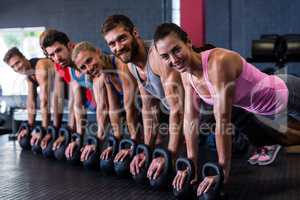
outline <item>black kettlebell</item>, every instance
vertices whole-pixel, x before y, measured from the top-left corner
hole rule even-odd
[[[114,163],[114,169],[116,173],[119,177],[126,177],[130,175],[130,163],[134,155],[135,151],[136,145],[134,141],[130,139],[122,139],[119,145],[119,149],[118,152],[119,152],[123,149],[129,149],[131,148],[133,153],[132,154],[125,157],[123,161],[119,161]]]
[[[31,149],[33,153],[37,155],[42,153],[42,148],[40,147],[40,143],[42,139],[46,132],[44,128],[40,126],[36,126],[33,130],[36,134],[39,134],[41,139],[39,140],[37,144],[32,145]]]
[[[106,148],[108,147],[112,147],[112,154],[108,159],[104,160],[100,159],[100,169],[103,173],[105,175],[109,175],[113,173],[114,171],[114,161],[113,163],[114,158],[118,151],[118,143],[116,138],[112,135],[111,134],[108,138],[108,146]]]
[[[147,171],[150,165],[151,161],[151,152],[150,147],[144,144],[140,144],[138,145],[137,145],[135,154],[137,155],[141,153],[144,153],[145,157],[145,161],[144,165],[140,168],[139,174],[137,174],[132,178],[139,184],[146,184],[148,179],[147,178]]]
[[[192,199],[194,198],[193,194],[193,189],[190,183],[194,177],[195,175],[195,167],[192,160],[185,158],[179,158],[176,160],[176,164],[175,169],[176,167],[176,172],[179,170],[186,170],[187,168],[187,177],[186,177],[181,190],[177,190],[176,188],[173,188],[173,193],[176,198],[181,200],[186,199]]]
[[[204,164],[202,170],[202,176],[203,180],[206,176],[210,175],[214,175],[218,176],[218,179],[214,186],[211,187],[208,191],[209,192],[204,193],[200,196],[196,197],[199,199],[197,200],[217,200],[221,199],[221,190],[223,185],[224,177],[223,170],[221,166],[217,164],[208,162]],[[210,174],[208,173],[213,172]]]
[[[26,135],[19,140],[19,145],[20,145],[22,149],[26,150],[30,150],[31,148],[30,140],[31,138],[31,133],[32,129],[27,122],[22,122],[19,127],[19,129],[17,133],[19,133],[24,129],[26,129]]]
[[[71,136],[71,142],[76,142],[76,145],[73,151],[73,154],[71,158],[67,159],[68,163],[73,164],[71,165],[76,165],[80,164],[80,158],[81,152],[80,150],[82,146],[83,142],[83,136],[78,133],[73,133]]]
[[[51,138],[49,142],[48,143],[46,148],[42,150],[42,153],[45,158],[54,158],[54,153],[52,149],[52,146],[55,141],[57,138],[58,134],[56,128],[53,126],[49,125],[47,129],[47,134],[51,134]]]
[[[64,141],[63,142],[54,152],[54,156],[57,160],[61,160],[65,159],[65,150],[71,139],[71,134],[69,130],[70,129],[64,128],[60,128],[58,132],[58,136],[62,136],[64,137]]]
[[[99,147],[100,143],[97,137],[93,135],[89,135],[87,138],[87,140],[86,144],[89,145],[95,145],[95,151],[90,154],[87,160],[86,159],[83,163],[84,168],[89,169],[98,169],[99,167],[99,157],[100,159],[99,151]]]
[[[155,179],[150,179],[150,186],[155,189],[162,189],[167,188],[171,180],[172,170],[172,163],[171,154],[169,150],[162,148],[156,148],[153,153],[152,156],[153,161],[156,158],[161,156],[164,157],[165,161],[165,163],[164,168],[159,176]]]

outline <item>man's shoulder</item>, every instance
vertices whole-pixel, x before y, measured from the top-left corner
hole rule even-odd
[[[54,64],[50,59],[46,58],[36,58],[38,59],[36,63],[36,67],[39,68],[46,68],[53,67],[54,65]]]

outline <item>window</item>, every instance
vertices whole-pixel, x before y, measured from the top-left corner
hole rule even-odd
[[[27,85],[25,81],[25,76],[16,73],[8,66],[3,62],[3,58],[8,49],[15,46],[19,48],[19,49],[24,55],[28,59],[35,57],[44,57],[43,53],[39,45],[39,35],[46,29],[43,27],[34,27],[30,28],[20,28],[0,29],[0,74],[1,76],[0,81],[0,85],[2,89],[2,95],[27,95]]]
[[[180,0],[172,0],[172,22],[180,26]]]

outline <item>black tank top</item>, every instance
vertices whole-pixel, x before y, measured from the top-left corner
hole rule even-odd
[[[41,58],[33,58],[29,60],[30,63],[33,70],[34,73],[35,71],[35,70],[37,63],[40,59]],[[38,83],[36,79],[32,77],[35,77],[35,73],[32,74],[28,75],[27,78],[36,86],[38,86]]]

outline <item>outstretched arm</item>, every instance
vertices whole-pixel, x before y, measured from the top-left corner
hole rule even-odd
[[[135,105],[135,98],[137,94],[138,90],[136,81],[131,74],[126,64],[121,63],[121,61],[118,61],[118,73],[120,78],[122,82],[122,88],[124,96],[124,105],[126,113],[126,119],[131,139],[137,141],[138,137],[138,129],[137,131],[138,124],[137,113],[137,109]]]
[[[74,80],[72,80],[70,84],[71,87],[73,92],[74,102],[73,107],[74,105],[74,111],[76,126],[76,132],[82,135],[84,134],[84,127],[83,127],[85,119],[86,119],[86,114],[85,109],[83,104],[83,100],[85,93],[84,88],[83,88]]]
[[[96,109],[97,121],[98,127],[97,136],[99,139],[104,140],[105,134],[105,128],[107,124],[108,105],[107,98],[107,93],[104,81],[104,77],[102,74],[101,77],[96,79],[93,83],[93,89],[95,97],[96,105]]]
[[[56,71],[55,73],[54,87],[53,106],[53,125],[58,128],[61,127],[61,123],[62,121],[64,104],[65,94],[65,85],[64,81],[59,75]]]
[[[235,80],[239,75],[241,71],[242,67],[242,61],[239,55],[233,52],[229,51],[219,50],[215,50],[220,52],[217,53],[219,54],[215,54],[211,62],[211,68],[209,71],[209,76],[211,81],[214,88],[215,95],[214,100],[214,113],[216,121],[216,127],[215,131],[216,137],[216,142],[218,157],[219,164],[223,167],[224,171],[225,181],[227,181],[229,174],[231,163],[232,140],[232,136],[234,132],[234,127],[231,122],[231,114],[232,110],[233,100],[235,89]]]
[[[33,126],[35,122],[36,110],[36,100],[37,94],[36,87],[31,81],[27,79],[28,88],[28,92],[27,99],[26,107],[28,114],[28,124],[31,126]]]
[[[165,69],[169,71],[167,72],[163,72],[167,74],[167,76],[166,77],[162,76],[161,77],[163,84],[164,89],[166,98],[170,108],[169,125],[169,135],[170,133],[169,140],[168,148],[172,153],[172,154],[176,159],[179,145],[179,142],[182,130],[183,123],[183,119],[184,97],[184,91],[183,87],[179,73],[174,70]]]
[[[196,93],[194,89],[187,79],[185,74],[182,74],[182,79],[185,91],[184,114],[184,122],[183,126],[185,139],[186,143],[187,153],[187,157],[193,161],[195,168],[195,169],[197,173],[198,153],[198,142],[199,134],[198,136],[200,117],[200,99]]]
[[[49,111],[50,105],[49,107],[50,87],[52,83],[51,82],[51,68],[53,68],[53,64],[50,60],[46,59],[42,59],[38,61],[36,68],[36,77],[38,84],[39,82],[40,90],[40,106],[42,118],[42,126],[46,128],[47,127],[48,127],[50,115]]]

